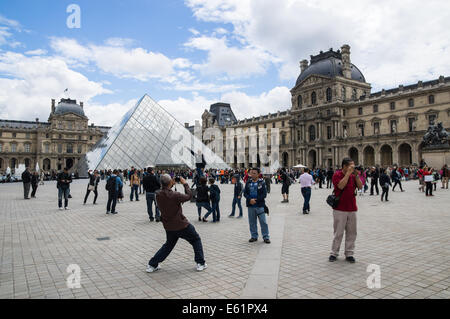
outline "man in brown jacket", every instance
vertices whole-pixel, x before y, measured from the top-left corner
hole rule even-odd
[[[171,188],[177,183],[167,174],[163,174],[160,179],[162,189],[156,192],[156,201],[161,213],[161,220],[166,231],[167,238],[166,242],[149,262],[146,271],[150,273],[160,269],[159,263],[163,262],[171,252],[175,246],[179,238],[187,240],[193,247],[195,255],[195,261],[197,264],[197,271],[202,271],[207,268],[207,264],[205,263],[201,239],[193,226],[182,213],[182,203],[189,201],[192,197],[192,193],[187,182],[184,178],[180,177],[180,183],[184,186],[185,194],[172,191]]]

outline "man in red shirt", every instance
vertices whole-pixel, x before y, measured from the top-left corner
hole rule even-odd
[[[353,256],[357,231],[357,224],[356,215],[357,209],[355,188],[362,189],[363,185],[358,175],[354,162],[351,158],[344,158],[342,162],[342,170],[337,170],[333,176],[332,180],[334,187],[335,196],[340,197],[338,206],[333,210],[334,226],[334,237],[329,261],[332,262],[336,261],[340,248],[340,247],[345,230],[345,252],[346,260],[354,264],[355,260]]]

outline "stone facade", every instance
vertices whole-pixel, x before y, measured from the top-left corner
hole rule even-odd
[[[280,148],[279,161],[282,166],[290,167],[299,164],[315,167],[339,166],[343,158],[348,156],[354,159],[356,163],[367,166],[377,165],[384,166],[395,164],[402,165],[418,164],[422,158],[422,137],[431,123],[443,122],[444,127],[450,127],[450,77],[440,76],[438,79],[406,86],[401,85],[397,88],[371,93],[371,87],[357,67],[350,62],[350,47],[346,44],[338,51],[330,50],[311,57],[311,65],[305,60],[300,62],[301,72],[295,86],[291,89],[292,105],[289,110],[238,121],[234,124],[221,126],[212,124],[207,110],[203,115],[203,129],[215,126],[221,129],[226,140],[226,127],[247,129],[253,128],[270,128],[276,127],[280,129]],[[233,167],[248,167],[251,162],[249,157],[247,140],[244,164],[237,165],[237,158],[225,160]]]
[[[45,171],[56,171],[65,167],[72,168],[76,167],[79,159],[94,146],[97,141],[108,131],[110,127],[88,125],[88,118],[84,115],[83,102],[77,105],[76,100],[66,99],[61,99],[57,106],[52,99],[51,111],[48,122],[41,122],[37,118],[35,122],[8,120],[0,120],[0,172],[4,173],[9,166],[13,172],[20,163],[34,170],[37,164]]]

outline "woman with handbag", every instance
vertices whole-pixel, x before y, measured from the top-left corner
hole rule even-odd
[[[94,173],[93,175],[91,169],[88,173],[89,177],[89,182],[87,186],[87,189],[83,204],[85,205],[88,197],[91,191],[93,191],[95,196],[94,195],[94,199],[93,203],[95,206],[98,195],[97,187],[99,182],[100,182],[100,178],[99,174],[97,170],[94,171]]]

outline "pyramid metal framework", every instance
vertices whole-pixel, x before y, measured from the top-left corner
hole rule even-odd
[[[127,112],[117,124],[112,127],[106,136],[102,138],[84,158],[77,168],[78,172],[83,173],[90,169],[124,169],[132,166],[139,168],[162,166],[186,166],[192,169],[195,168],[195,154],[203,154],[207,168],[229,168],[227,164],[190,132],[168,112],[146,94],[138,101],[136,105]]]

